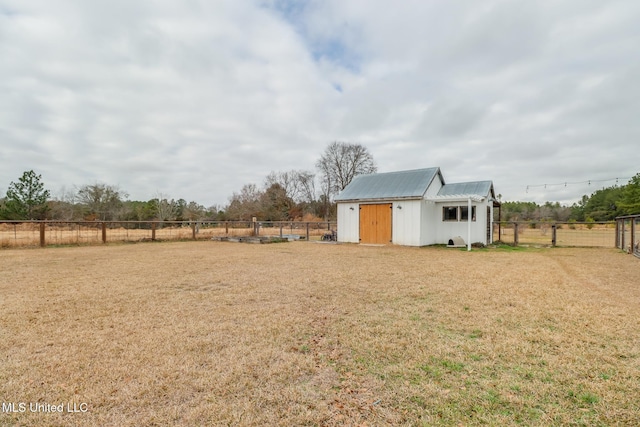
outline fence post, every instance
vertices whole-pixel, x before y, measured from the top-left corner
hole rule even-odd
[[[152,233],[151,240],[154,241],[156,240],[156,222],[152,222],[151,227]]]
[[[228,221],[225,221],[225,234],[228,235],[229,233],[229,225]]]
[[[45,223],[43,222],[39,224],[40,241],[40,245],[41,247],[45,247]]]
[[[556,245],[556,241],[557,241],[556,237],[557,237],[556,233],[557,229],[557,225],[555,224],[553,224],[552,227],[552,246],[555,247]]]
[[[631,230],[630,237],[631,242],[629,246],[631,248],[630,249],[629,253],[633,254],[636,252],[635,249],[635,233],[636,229],[635,224],[635,218],[631,218],[630,221]]]
[[[514,246],[518,246],[518,223],[514,223]]]
[[[106,223],[104,222],[101,223],[102,235],[102,242],[105,243],[106,243],[107,239],[106,232]]]
[[[278,237],[282,238],[283,236],[283,224],[284,223],[280,222],[280,236]]]
[[[258,234],[257,217],[252,217],[252,220],[251,225],[253,228],[253,234],[254,236],[258,236]]]
[[[616,221],[615,234],[616,232],[615,240],[615,244],[616,248],[620,248],[620,220],[617,219]]]
[[[192,239],[195,240],[196,240],[196,224],[194,223],[191,224],[192,232]]]
[[[306,225],[306,241],[309,241],[310,237],[309,226],[309,222],[307,222]]]

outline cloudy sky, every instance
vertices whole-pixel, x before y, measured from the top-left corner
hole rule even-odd
[[[504,200],[572,202],[602,187],[626,182],[640,170],[640,5],[637,0],[478,1],[376,0],[181,0],[0,0],[0,195],[27,170],[36,170],[54,196],[84,184],[103,183],[120,186],[132,200],[147,200],[159,194],[209,205],[227,203],[230,195],[249,182],[261,185],[269,171],[311,170],[327,144],[336,140],[363,144],[371,151],[381,172],[440,166],[447,183],[491,179]]]

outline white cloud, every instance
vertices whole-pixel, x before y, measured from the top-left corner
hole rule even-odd
[[[99,181],[119,185],[135,199],[149,200],[157,192],[206,204],[223,203],[246,183],[260,183],[271,170],[311,169],[327,143],[337,140],[363,143],[369,147],[382,171],[441,166],[446,180],[494,179],[496,190],[508,199],[572,202],[591,189],[574,185],[561,192],[526,191],[526,185],[629,177],[638,172],[637,142],[640,131],[636,118],[640,109],[637,85],[640,5],[632,1],[568,1],[539,3],[519,1],[404,1],[393,3],[374,1],[237,1],[219,2],[113,1],[109,2],[0,0],[0,165],[0,191],[29,168],[37,171],[52,190]]]

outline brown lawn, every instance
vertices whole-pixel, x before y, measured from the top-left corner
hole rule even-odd
[[[1,425],[41,426],[294,425],[530,425],[638,425],[640,410],[640,260],[612,249],[489,249],[470,252],[440,248],[371,247],[298,242],[260,245],[202,241],[15,250],[0,250],[0,369]],[[62,405],[63,413],[43,411]]]

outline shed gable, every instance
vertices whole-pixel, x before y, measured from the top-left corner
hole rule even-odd
[[[413,199],[422,198],[434,179],[437,177],[444,183],[439,167],[430,168],[407,171],[383,173],[357,176],[353,180],[335,199],[337,202],[354,201]]]

